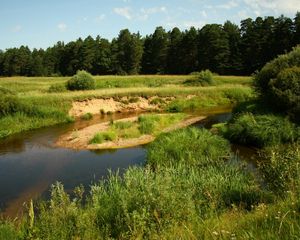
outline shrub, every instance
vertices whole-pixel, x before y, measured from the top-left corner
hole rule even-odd
[[[281,109],[283,109],[286,113],[290,113],[295,119],[299,115],[300,109],[299,93],[300,91],[300,69],[299,71],[300,63],[300,46],[295,48],[288,54],[281,55],[264,66],[259,73],[255,76],[254,81],[255,86],[257,91],[260,95],[260,97]]]
[[[186,81],[185,80],[185,84],[190,85],[195,85],[208,86],[213,85],[215,84],[213,79],[213,75],[211,71],[209,70],[204,70],[198,73],[195,73],[193,74],[193,78]]]
[[[92,76],[88,72],[84,71],[78,71],[67,83],[67,89],[70,90],[74,91],[75,90],[90,90],[95,89],[95,81]]]
[[[49,93],[56,93],[63,92],[67,91],[66,86],[65,84],[54,84],[50,86],[48,90]]]
[[[287,110],[287,112],[291,115],[294,120],[298,118],[299,124],[300,122],[300,67],[294,67],[292,68],[288,68],[283,70],[278,74],[276,78],[271,80],[269,84],[271,89],[270,90],[273,95],[277,105],[281,109]]]

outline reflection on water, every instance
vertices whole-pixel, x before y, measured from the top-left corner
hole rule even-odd
[[[82,184],[86,187],[102,178],[106,177],[110,168],[113,172],[119,169],[121,173],[130,166],[135,165],[142,165],[146,158],[146,150],[142,147],[105,151],[73,150],[53,147],[53,142],[62,134],[75,129],[80,129],[93,124],[113,119],[117,119],[136,116],[139,113],[131,114],[126,113],[103,117],[97,116],[89,121],[85,121],[79,120],[72,124],[66,124],[37,130],[15,135],[0,141],[0,207],[3,211],[4,215],[12,217],[22,213],[22,206],[24,202],[42,195],[47,196],[49,192],[49,188],[55,181],[59,181],[63,183],[67,192]],[[198,111],[195,115],[209,116],[208,118],[195,125],[208,128],[214,123],[227,121],[230,117],[231,106],[227,107],[219,107],[204,111]]]
[[[95,123],[108,120],[112,118],[117,119],[134,115],[132,114],[118,114],[103,118],[99,116],[90,121],[78,121],[74,124],[62,125],[28,132],[12,136],[4,140],[0,141],[0,209],[4,210],[4,215],[14,216],[22,211],[22,204],[32,198],[35,198],[48,191],[50,185],[56,181],[59,181],[63,183],[67,191],[81,184],[88,186],[92,183],[108,175],[109,168],[114,171],[118,169],[122,171],[132,165],[138,165],[144,163],[146,152],[143,147],[139,147],[109,151],[79,151],[53,147],[53,143],[61,133],[74,129],[79,129]]]

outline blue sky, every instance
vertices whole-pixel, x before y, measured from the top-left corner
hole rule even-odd
[[[153,33],[156,26],[163,26],[168,30],[176,26],[183,30],[193,26],[200,28],[205,24],[210,23],[223,23],[227,20],[239,24],[241,20],[248,17],[255,18],[258,16],[278,16],[282,14],[289,17],[294,17],[297,11],[300,11],[300,0],[159,0],[51,0],[47,1],[37,0],[3,0],[0,4],[0,49],[4,49],[12,47],[18,47],[22,45],[27,45],[31,48],[45,48],[53,45],[58,41],[68,42],[76,39],[80,37],[84,38],[90,35],[94,37],[99,34],[102,37],[110,39],[117,36],[120,30],[126,28],[133,32],[139,31],[143,35]]]

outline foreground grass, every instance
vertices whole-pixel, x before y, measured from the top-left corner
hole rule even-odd
[[[293,179],[298,179],[283,185],[284,193],[279,195],[271,190],[262,188],[258,183],[252,173],[248,171],[244,163],[235,161],[230,151],[230,145],[226,140],[212,134],[206,130],[190,128],[162,135],[148,147],[149,153],[146,166],[142,168],[136,167],[131,168],[122,176],[117,173],[112,173],[108,179],[92,186],[91,191],[83,202],[83,188],[74,189],[74,197],[70,197],[64,190],[62,185],[58,183],[52,186],[51,200],[29,208],[29,216],[22,219],[21,223],[17,226],[9,222],[0,222],[0,233],[1,239],[298,239],[300,235],[300,208],[299,181],[300,173],[299,162],[300,158],[299,151],[289,151],[293,156],[294,162],[288,161],[289,166],[293,168]],[[280,176],[273,175],[271,179],[264,178],[267,183],[275,180],[279,180]],[[270,172],[263,176],[269,176],[277,171],[276,168],[269,167]],[[286,167],[285,174],[290,174]],[[291,155],[285,155],[288,160]],[[268,163],[273,164],[274,160]]]
[[[133,121],[125,121],[111,122],[110,127],[106,131],[98,133],[94,135],[90,142],[92,144],[100,144],[106,141],[113,141],[118,139],[122,139],[137,138],[143,135],[151,135],[156,136],[162,132],[166,128],[180,122],[184,119],[185,115],[183,114],[170,114],[166,115],[152,114],[148,114],[146,115],[140,115],[137,121],[131,122]]]

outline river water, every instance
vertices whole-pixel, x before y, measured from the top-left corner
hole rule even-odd
[[[4,216],[14,217],[22,214],[24,207],[24,203],[32,199],[36,199],[42,196],[46,197],[49,193],[50,186],[57,181],[62,182],[67,192],[70,191],[81,184],[87,187],[105,177],[109,174],[109,170],[122,172],[130,166],[139,165],[143,165],[146,158],[146,149],[142,146],[124,149],[104,151],[73,150],[62,148],[54,147],[53,144],[60,135],[74,129],[80,129],[95,123],[103,122],[112,118],[117,119],[128,117],[136,116],[137,114],[117,114],[105,117],[97,116],[89,121],[78,120],[75,123],[49,127],[15,135],[0,141],[0,208]],[[197,115],[206,115],[209,117],[195,125],[195,126],[210,128],[211,124],[227,121],[230,117],[230,107],[224,107],[220,108],[213,108],[208,111],[197,112]]]

